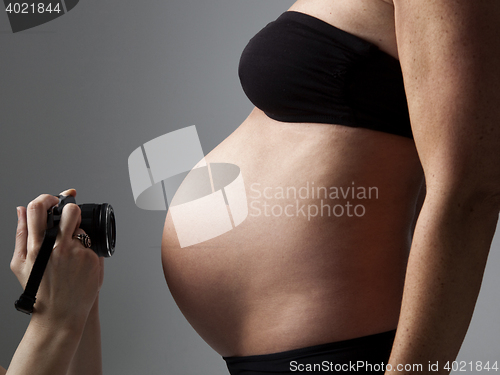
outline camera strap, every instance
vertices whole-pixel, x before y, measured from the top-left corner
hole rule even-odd
[[[46,230],[43,242],[32,269],[27,283],[24,292],[15,303],[16,309],[27,314],[31,314],[33,312],[36,299],[36,295],[53,248],[54,246],[58,231],[58,225]]]

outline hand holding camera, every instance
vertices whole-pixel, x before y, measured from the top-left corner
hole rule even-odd
[[[37,294],[35,309],[36,320],[45,319],[71,323],[85,320],[95,300],[102,283],[103,267],[103,256],[110,256],[114,253],[115,237],[115,224],[113,209],[108,204],[98,205],[91,204],[76,206],[74,198],[77,192],[72,189],[63,192],[59,198],[49,195],[42,195],[29,203],[27,210],[23,207],[18,208],[18,225],[15,250],[11,265],[12,270],[26,289],[20,299],[28,292],[29,285],[38,283],[34,294]],[[42,245],[52,233],[55,241],[48,254],[48,262],[39,274],[35,276],[36,262],[40,263]],[[91,238],[89,244],[86,234]]]
[[[115,228],[113,209],[108,205],[75,205],[76,191],[72,189],[64,192],[58,197],[47,195],[41,195],[30,203],[27,208],[18,206],[18,222],[15,251],[11,263],[12,270],[25,290],[20,299],[24,301],[18,307],[27,312],[34,312],[25,334],[14,355],[8,369],[8,374],[17,375],[31,374],[36,375],[56,375],[88,373],[95,374],[102,374],[102,365],[98,303],[98,294],[103,281],[103,256],[109,256],[114,252]],[[91,242],[86,241],[86,236],[92,232]],[[0,367],[0,374],[4,374],[6,370]],[[34,294],[29,291],[36,286]],[[27,292],[27,298],[23,299]]]

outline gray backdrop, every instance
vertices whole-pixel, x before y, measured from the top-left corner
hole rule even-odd
[[[111,203],[116,210],[118,235],[116,255],[106,261],[106,278],[101,294],[101,314],[104,366],[104,374],[196,374],[213,375],[226,373],[224,361],[201,340],[179,312],[165,284],[160,261],[160,243],[165,212],[142,211],[135,206],[128,177],[127,158],[131,152],[145,142],[171,131],[196,124],[205,155],[225,138],[245,119],[252,107],[242,92],[237,75],[239,56],[250,37],[294,3],[289,0],[280,2],[217,0],[207,2],[188,0],[151,1],[82,0],[71,12],[51,22],[17,34],[11,34],[6,13],[0,14],[0,115],[1,195],[0,237],[4,240],[0,256],[0,364],[7,367],[29,321],[28,317],[15,311],[13,303],[22,290],[9,268],[14,244],[17,205],[25,205],[43,191],[56,194],[69,187],[78,188],[78,203]],[[466,361],[499,361],[500,334],[498,293],[500,260],[500,239],[496,236],[474,318],[459,358]]]

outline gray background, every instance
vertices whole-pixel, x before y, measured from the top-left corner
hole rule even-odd
[[[131,152],[145,142],[171,131],[196,124],[205,155],[232,132],[250,112],[252,106],[242,92],[237,75],[239,56],[246,43],[255,33],[289,7],[294,1],[279,2],[214,0],[207,2],[190,0],[146,1],[82,0],[71,12],[47,24],[16,34],[11,34],[6,13],[0,14],[0,153],[1,157],[0,236],[4,241],[0,255],[0,364],[6,368],[29,321],[28,317],[14,310],[13,303],[22,290],[9,268],[14,244],[17,205],[25,205],[41,192],[56,193],[71,186],[78,189],[78,203],[112,203],[117,214],[118,240],[115,256],[106,261],[106,278],[101,294],[101,313],[104,367],[104,374],[196,374],[213,375],[226,373],[223,360],[203,342],[180,314],[166,287],[160,261],[160,243],[165,212],[142,211],[134,204],[128,176],[127,159]],[[467,361],[500,360],[499,291],[500,239],[496,236],[474,318],[458,359]]]

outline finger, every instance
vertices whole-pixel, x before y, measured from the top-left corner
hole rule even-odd
[[[75,236],[79,234],[86,234],[86,233],[83,229],[79,228],[77,228],[73,234],[73,236]]]
[[[18,222],[17,226],[16,235],[15,249],[12,261],[20,260],[25,261],[27,254],[27,242],[28,234],[26,212],[26,207],[17,207]]]
[[[76,190],[74,189],[69,189],[67,190],[66,190],[60,193],[59,195],[66,196],[71,196],[76,197]]]
[[[27,251],[29,255],[32,251],[33,256],[37,255],[43,240],[47,222],[47,211],[58,203],[58,198],[52,195],[44,194],[36,198],[36,199],[29,203],[27,210],[28,243]]]
[[[80,211],[80,215],[78,216],[78,220],[76,226],[76,228],[79,228],[81,224],[82,218],[81,213],[81,209]]]
[[[81,219],[81,209],[75,204],[71,203],[64,206],[61,218],[59,225],[59,234],[60,240],[69,243],[74,234],[77,230]],[[84,231],[80,229],[80,231]]]
[[[64,196],[71,196],[76,197],[76,193],[77,195],[76,189],[71,188],[73,189],[68,189],[60,193],[59,195]],[[77,229],[80,225],[81,221],[81,217],[80,215],[79,220],[77,225]]]

